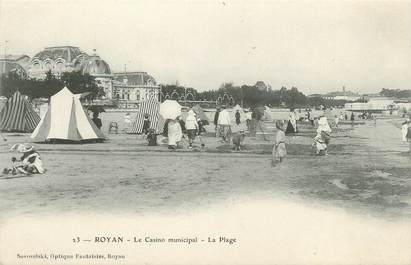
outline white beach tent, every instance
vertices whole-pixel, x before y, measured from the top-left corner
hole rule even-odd
[[[79,100],[80,96],[79,95],[75,95],[66,87],[51,97],[48,109],[46,113],[30,137],[36,142],[40,142],[58,140],[81,142],[79,141],[98,140],[104,140],[105,138],[101,132],[89,118],[86,114]]]

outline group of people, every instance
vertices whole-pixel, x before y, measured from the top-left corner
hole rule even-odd
[[[188,114],[184,122],[180,116],[175,119],[170,119],[166,121],[164,127],[163,132],[163,136],[167,137],[168,147],[171,150],[176,150],[183,139],[187,138],[188,142],[188,148],[192,150],[194,140],[198,137],[201,143],[201,147],[205,146],[203,142],[201,137],[201,133],[205,131],[202,120],[198,116],[191,108],[187,113]]]
[[[286,133],[292,123],[290,118],[286,124],[283,120],[277,120],[276,125],[277,131],[274,143],[272,154],[272,166],[274,166],[278,163],[281,163],[287,154],[286,145]],[[320,155],[328,155],[327,152],[331,137],[331,133],[332,131],[327,119],[325,116],[321,115],[318,119],[318,126],[316,131],[316,135],[313,140],[312,146],[315,154]],[[292,127],[297,128],[295,120],[295,125]]]

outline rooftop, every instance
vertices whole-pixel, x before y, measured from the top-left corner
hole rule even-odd
[[[114,80],[119,82],[123,82],[123,84],[125,80],[127,85],[156,85],[156,82],[154,78],[146,72],[117,72],[119,73],[114,73]]]
[[[33,58],[37,58],[41,60],[43,60],[49,58],[53,60],[57,59],[58,58],[62,58],[66,60],[68,62],[72,62],[76,57],[82,53],[83,53],[78,47],[70,46],[61,46],[57,47],[48,47],[44,48],[44,50],[36,54]]]

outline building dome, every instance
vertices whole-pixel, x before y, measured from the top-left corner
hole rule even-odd
[[[21,77],[22,78],[27,78],[27,73],[24,68],[20,65],[18,63],[7,60],[4,60],[0,61],[0,75],[4,75],[3,74],[7,75],[10,73],[14,73]]]
[[[111,73],[110,66],[103,60],[99,58],[101,57],[96,56],[92,56],[86,61],[85,61],[82,67],[82,71],[83,73],[87,73],[91,75],[111,75]]]

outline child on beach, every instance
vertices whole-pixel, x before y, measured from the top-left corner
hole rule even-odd
[[[279,162],[281,163],[286,155],[287,154],[286,150],[285,139],[285,133],[284,122],[279,120],[277,121],[276,122],[276,127],[278,130],[277,132],[275,141],[272,154],[272,167],[273,167]],[[278,159],[280,160],[278,162],[277,158]]]
[[[199,127],[197,121],[196,115],[193,110],[189,110],[188,113],[185,124],[187,134],[189,142],[189,149],[192,149],[192,145],[195,138],[199,129]]]
[[[147,136],[148,146],[156,146],[157,144],[157,134],[156,134],[154,129],[149,129]]]
[[[43,164],[39,154],[33,147],[28,144],[16,144],[11,147],[10,151],[16,151],[23,154],[20,159],[12,158],[13,166],[11,169],[5,168],[2,173],[8,174],[10,172],[14,175],[18,173],[25,174],[41,174],[45,173],[45,169],[43,168]],[[23,162],[19,165],[14,167],[14,163],[19,161]]]
[[[335,114],[334,122],[335,128],[338,128],[339,121],[339,117],[336,115]]]
[[[241,151],[242,145],[243,142],[245,138],[245,134],[244,130],[240,130],[240,132],[239,133],[234,135],[233,139],[232,139],[234,147],[234,150],[239,151]]]

